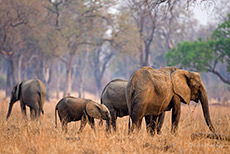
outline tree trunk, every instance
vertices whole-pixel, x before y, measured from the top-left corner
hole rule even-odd
[[[46,100],[50,101],[49,100],[49,96],[50,98],[49,94],[50,96],[49,90],[50,92],[49,87],[49,77],[51,74],[49,72],[49,68],[45,68],[44,65],[43,61],[40,61],[40,66],[39,64],[37,70],[36,68],[36,72],[38,79],[39,79],[43,82],[45,83],[46,87]]]
[[[72,69],[72,65],[74,54],[69,55],[71,56],[70,59],[69,64],[67,70],[67,75],[66,73],[67,79],[67,83],[66,90],[64,94],[64,96],[69,96],[71,91],[72,80],[71,79]]]
[[[145,58],[143,64],[143,66],[148,66],[149,64],[149,46],[146,46],[145,51]]]
[[[5,89],[6,93],[6,96],[10,96],[11,91],[13,86],[16,84],[14,72],[15,72],[15,69],[13,61],[13,56],[11,55],[10,54],[7,58],[8,63],[7,70],[7,76],[6,87],[6,91]]]
[[[140,67],[143,67],[144,65],[143,60],[144,54],[143,56],[143,51],[142,47],[143,49],[142,45],[140,45],[139,50],[140,55],[139,60],[140,58]]]
[[[22,81],[22,72],[21,74],[22,70],[22,63],[23,57],[21,54],[18,61],[18,75],[17,73],[18,76],[17,77],[18,81],[17,79],[18,82]]]
[[[97,97],[100,98],[101,88],[101,79],[96,79],[97,92],[96,93]]]
[[[56,73],[57,77],[56,82],[57,80],[56,85],[56,99],[59,99],[60,95],[59,96],[60,90],[60,62],[58,62],[57,65],[57,72],[56,70],[57,75]]]
[[[51,81],[52,71],[52,69],[48,67],[47,67],[43,69],[43,71],[44,75],[43,73],[44,76],[46,88],[46,100],[49,101],[50,99],[50,89],[49,85]]]
[[[129,69],[130,63],[130,58],[129,57],[125,57],[126,73],[126,78],[129,79],[130,73],[130,67]]]
[[[82,67],[82,71],[80,75],[79,84],[80,82],[79,89],[79,98],[84,98],[83,93],[84,80],[85,78],[84,79],[86,69],[87,67],[88,62],[89,54],[88,48],[87,47],[86,55],[83,68]]]

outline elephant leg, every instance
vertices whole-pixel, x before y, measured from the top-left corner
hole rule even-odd
[[[131,132],[133,132],[135,128],[137,131],[138,132],[139,132],[141,128],[142,120],[142,119],[141,117],[138,121],[134,122],[133,123],[131,130]]]
[[[30,107],[30,115],[31,119],[34,119],[35,115],[33,114],[35,114],[33,109],[34,108]]]
[[[150,131],[151,129],[151,124],[150,123],[152,119],[151,120],[152,116],[148,115],[145,116],[146,127],[147,131]]]
[[[116,115],[116,111],[112,110],[111,110],[110,114],[111,112],[111,119],[113,130],[116,131],[116,119],[117,119]],[[108,123],[110,121],[105,121],[107,122],[107,128],[109,124]]]
[[[137,126],[137,121],[134,121],[132,118],[132,125],[130,129],[129,128],[129,133],[134,131],[134,130]]]
[[[40,117],[40,112],[41,112],[38,106],[34,107],[35,114],[35,118]]]
[[[140,118],[137,123],[137,127],[138,133],[140,131],[142,122],[142,118]]]
[[[138,105],[136,105],[133,109],[131,116],[130,116],[132,120],[132,126],[130,130],[130,132],[133,132],[135,128],[136,129],[139,131],[141,127],[142,119],[144,117],[144,113],[142,112],[141,111],[141,107]]]
[[[181,109],[181,105],[179,96],[175,95],[173,98],[173,102],[172,117],[172,125],[171,132],[174,133],[176,132],[178,125],[180,117]]]
[[[147,115],[149,116],[145,116],[146,124],[147,131],[152,135],[154,135],[156,130],[156,128],[158,121],[158,116],[151,115],[153,116]]]
[[[36,109],[34,109],[35,114],[34,117],[36,118],[38,115],[38,110]]]
[[[62,130],[66,133],[67,133],[67,121],[63,120],[61,122],[62,126]]]
[[[85,127],[87,122],[86,115],[84,114],[81,119],[81,122],[80,127],[78,133],[81,133],[82,131]]]
[[[24,118],[26,119],[27,118],[26,115],[26,107],[24,103],[22,101],[20,104],[22,113]]]
[[[163,124],[165,116],[165,112],[163,112],[159,117],[157,129],[157,134],[161,134],[161,131]]]
[[[94,131],[96,134],[95,123],[94,118],[93,117],[89,117],[89,122],[91,127]]]
[[[136,121],[132,119],[132,125],[130,129],[129,128],[129,133],[134,131],[137,126],[137,121]],[[130,125],[130,124],[129,123],[129,125]]]

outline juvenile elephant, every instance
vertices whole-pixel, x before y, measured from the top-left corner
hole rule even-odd
[[[31,118],[36,118],[34,117],[40,116],[40,113],[44,114],[43,107],[45,101],[46,93],[46,88],[44,83],[38,79],[32,79],[30,80],[25,80],[19,83],[14,86],[11,92],[11,97],[9,105],[8,113],[6,118],[8,119],[11,113],[12,109],[13,106],[16,101],[20,100],[21,111],[26,118],[26,104],[29,108],[30,106],[30,114]]]
[[[132,125],[131,132],[136,127],[140,126],[140,122],[144,116],[148,115],[152,115],[156,117],[164,112],[172,109],[172,126],[171,130],[174,134],[178,126],[181,110],[181,102],[188,104],[192,100],[198,103],[199,99],[202,106],[204,116],[207,124],[209,128],[212,132],[216,132],[211,122],[209,113],[208,98],[203,82],[201,80],[199,73],[193,72],[177,69],[176,68],[174,72],[170,73],[149,67],[144,67],[134,72],[130,77],[127,87],[126,92],[127,103],[130,117],[132,121]]]
[[[111,118],[109,111],[105,105],[101,104],[99,104],[91,100],[87,99],[75,98],[76,97],[67,96],[69,97],[65,97],[58,102],[55,108],[55,123],[57,128],[57,110],[58,112],[59,118],[62,125],[62,129],[66,131],[67,133],[67,124],[72,121],[76,121],[81,120],[81,123],[80,128],[78,132],[81,133],[84,128],[86,124],[88,119],[90,125],[93,130],[95,131],[95,127],[94,118],[99,119],[106,120],[109,125],[106,129],[107,132],[110,132],[110,128]]]
[[[121,117],[129,115],[127,106],[125,93],[128,82],[127,80],[118,79],[114,79],[107,84],[103,90],[101,96],[101,104],[103,104],[109,109],[111,116],[113,130],[116,131],[116,121],[117,117]],[[160,122],[157,129],[158,134],[160,134],[161,128],[163,123],[164,115],[164,113],[162,117],[161,116]],[[152,118],[148,116],[146,118],[147,120],[146,124],[150,125],[150,118]],[[108,126],[108,123],[107,124]]]

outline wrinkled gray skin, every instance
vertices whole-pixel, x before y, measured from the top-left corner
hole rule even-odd
[[[192,100],[198,103],[199,99],[202,105],[203,113],[204,117],[209,128],[212,132],[216,132],[211,122],[209,111],[208,101],[208,97],[205,88],[201,79],[199,73],[186,71],[185,70],[175,69],[175,71],[171,73],[151,68],[152,67],[144,67],[134,72],[130,77],[127,87],[126,92],[126,96],[129,113],[130,117],[132,121],[132,126],[131,131],[133,131],[135,127],[139,128],[142,118],[147,115],[151,115],[158,116],[164,112],[172,109],[172,125],[171,132],[175,133],[178,125],[181,111],[181,102],[188,104]]]
[[[117,79],[113,79],[115,80],[110,81],[105,87],[101,95],[101,104],[103,104],[109,109],[111,116],[113,130],[116,131],[116,121],[117,117],[121,117],[129,115],[127,106],[125,93],[128,82],[127,80]],[[160,134],[164,118],[164,114],[162,115],[160,119],[160,122],[157,129],[158,134]],[[147,123],[150,124],[149,119],[152,117],[146,116]],[[149,129],[150,129],[149,126],[145,126]],[[108,123],[107,124],[108,126]]]
[[[25,80],[21,82],[14,86],[11,92],[11,97],[9,105],[8,113],[6,118],[8,119],[11,113],[12,109],[13,106],[16,101],[20,100],[20,104],[22,113],[23,113],[24,117],[26,117],[26,106],[30,107],[30,115],[32,119],[33,119],[40,116],[40,113],[44,114],[43,107],[45,101],[46,93],[46,89],[45,84],[41,81],[37,79],[32,79],[30,80]]]
[[[55,108],[55,123],[57,128],[57,110],[58,112],[59,118],[62,125],[62,129],[66,132],[67,132],[67,124],[72,121],[77,121],[81,120],[80,128],[78,132],[79,134],[83,130],[87,122],[88,121],[92,129],[95,131],[95,125],[94,118],[104,120],[106,120],[109,125],[106,129],[107,132],[110,132],[111,115],[110,115],[109,111],[105,105],[99,104],[91,100],[87,99],[75,98],[76,97],[67,96],[69,97],[65,97],[58,102]]]

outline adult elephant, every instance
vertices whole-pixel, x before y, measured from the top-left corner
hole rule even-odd
[[[126,101],[126,97],[125,95],[126,89],[128,82],[128,80],[116,79],[114,79],[107,84],[103,90],[101,96],[101,104],[103,104],[109,109],[111,116],[112,127],[115,132],[116,130],[116,123],[117,117],[121,117],[128,116],[129,114],[127,105]],[[159,120],[160,122],[158,123],[157,132],[159,135],[161,132],[161,130],[164,119],[164,113],[163,113]],[[151,127],[150,122],[152,118],[151,116],[147,116],[145,117],[146,121],[146,126],[149,131],[152,131],[150,125]],[[107,123],[107,128],[109,124],[110,123]],[[102,123],[102,121],[99,122]]]
[[[111,116],[113,130],[116,131],[116,121],[117,117],[121,117],[129,115],[128,109],[126,101],[126,97],[125,95],[126,89],[128,82],[128,80],[116,79],[114,79],[107,84],[103,90],[101,96],[101,104],[103,104],[109,109]],[[154,132],[154,128],[156,123],[157,125],[157,133],[160,134],[164,119],[165,114],[163,111],[163,113],[156,117],[154,117],[146,115],[145,117],[146,123],[146,127],[150,132]],[[173,72],[178,69],[175,67],[164,67],[164,68],[157,69],[159,70],[169,74]]]
[[[208,97],[203,83],[200,77],[199,73],[186,71],[186,70],[175,69],[172,73],[166,71],[162,71],[158,69],[154,69],[150,67],[144,67],[134,72],[130,77],[127,87],[126,92],[127,104],[129,112],[130,117],[132,121],[132,126],[131,131],[133,131],[135,127],[139,128],[142,118],[147,115],[152,115],[156,118],[164,112],[172,109],[172,126],[171,130],[174,134],[178,126],[181,110],[181,102],[188,104],[192,100],[198,103],[199,99],[201,101],[204,116],[207,124],[209,128],[212,132],[216,132],[211,122],[210,118],[208,102]]]
[[[112,127],[115,132],[116,130],[116,121],[117,117],[121,117],[129,115],[126,101],[125,92],[128,81],[126,80],[118,79],[114,79],[107,84],[103,90],[101,96],[101,104],[103,104],[107,107],[110,112],[111,116]],[[107,125],[108,127],[108,122]]]
[[[30,80],[25,80],[19,83],[14,86],[11,92],[11,98],[10,100],[8,112],[6,118],[8,119],[11,113],[12,109],[13,106],[16,101],[20,100],[20,104],[21,110],[24,116],[26,117],[26,106],[30,107],[30,114],[31,118],[35,118],[38,116],[40,116],[40,113],[44,114],[43,107],[45,101],[46,93],[46,89],[45,85],[41,80],[37,79],[32,79]]]
[[[57,128],[57,110],[62,125],[62,129],[66,131],[67,133],[67,124],[72,121],[77,121],[81,120],[81,123],[80,128],[78,132],[81,133],[84,128],[87,122],[88,121],[91,126],[91,127],[95,132],[94,122],[94,118],[98,119],[102,119],[107,121],[107,123],[110,124],[111,120],[111,116],[108,109],[105,105],[97,103],[89,99],[84,99],[68,96],[69,97],[65,97],[58,102],[55,108],[55,123]],[[109,124],[108,127],[106,128],[107,132],[110,132],[110,125]]]

